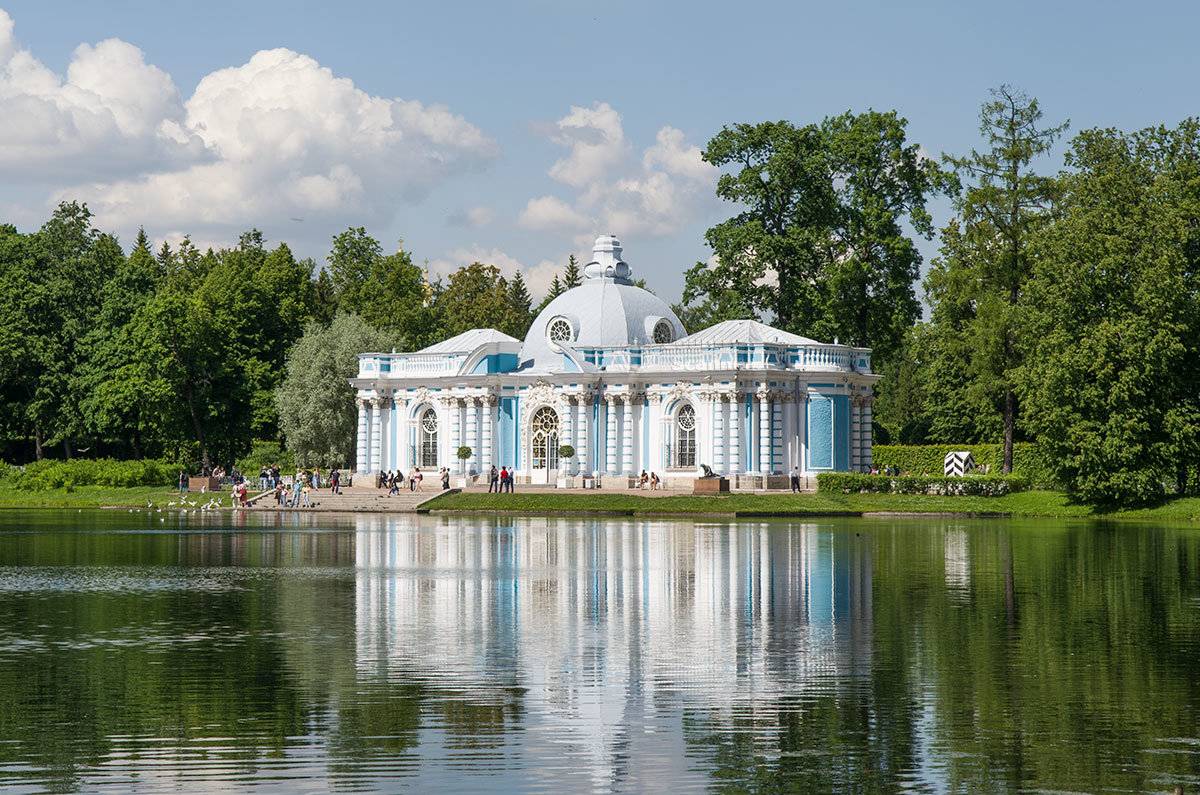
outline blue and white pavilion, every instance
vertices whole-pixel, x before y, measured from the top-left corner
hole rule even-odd
[[[726,321],[689,335],[665,301],[634,285],[618,239],[607,234],[598,238],[582,284],[559,295],[535,318],[523,342],[493,329],[474,329],[414,353],[361,353],[358,377],[353,379],[358,405],[357,472],[446,468],[468,478],[498,466],[514,468],[519,482],[577,486],[593,474],[601,488],[625,487],[642,471],[657,472],[667,487],[690,488],[703,463],[732,479],[735,488],[782,487],[794,467],[806,478],[820,472],[862,470],[871,464],[872,386],[879,376],[870,372],[870,349],[822,343],[749,320]],[[461,445],[473,451],[465,463],[455,456]],[[570,458],[558,454],[564,444],[575,448]]]

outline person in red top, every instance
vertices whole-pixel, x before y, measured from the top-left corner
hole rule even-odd
[[[510,476],[505,466],[502,466],[499,475],[499,481],[497,493],[502,492]]]

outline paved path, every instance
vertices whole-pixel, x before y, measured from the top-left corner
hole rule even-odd
[[[423,491],[411,492],[404,488],[398,495],[388,496],[385,490],[362,486],[343,488],[340,494],[334,495],[326,488],[309,494],[314,504],[312,508],[293,508],[276,506],[272,491],[256,497],[250,508],[255,511],[345,512],[382,512],[403,513],[416,512],[422,504],[443,493],[440,488],[435,489],[427,485]]]

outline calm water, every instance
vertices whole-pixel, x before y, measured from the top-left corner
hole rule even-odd
[[[849,520],[716,523],[618,520],[393,517],[200,519],[108,512],[0,513],[0,787],[16,791],[422,791],[757,790],[842,791],[1134,791],[1200,787],[1200,530],[1063,523]]]

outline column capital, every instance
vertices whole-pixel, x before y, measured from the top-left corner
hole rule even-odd
[[[614,394],[605,393],[603,397],[604,402],[610,407],[615,404],[619,402],[621,396]]]
[[[479,398],[483,405],[490,407],[497,405],[498,400],[497,396],[491,393],[487,393]]]
[[[355,403],[360,409],[364,409],[370,406],[371,402],[370,398],[362,397],[356,397]]]
[[[376,407],[381,408],[387,407],[391,402],[392,399],[389,397],[380,395],[373,398],[373,402]]]
[[[591,406],[595,400],[595,395],[590,392],[584,392],[579,395],[580,404],[584,406]]]
[[[760,402],[766,402],[770,400],[772,393],[770,389],[764,385],[762,385],[756,389],[755,394],[757,398]]]

